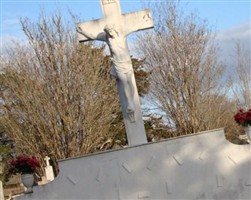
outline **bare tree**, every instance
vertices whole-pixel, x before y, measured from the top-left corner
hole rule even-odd
[[[63,22],[61,15],[59,12],[50,18],[42,15],[36,24],[26,19],[21,20],[22,28],[28,39],[28,43],[23,45],[15,43],[14,48],[10,48],[2,63],[4,68],[4,72],[0,77],[2,93],[4,115],[0,120],[0,125],[16,142],[16,149],[20,152],[33,155],[37,155],[42,160],[45,155],[52,157],[54,162],[59,159],[90,153],[106,147],[107,141],[114,143],[117,134],[121,132],[122,124],[120,119],[119,123],[116,114],[119,113],[119,106],[115,84],[110,78],[109,71],[109,59],[103,53],[104,47],[99,48],[94,48],[92,44],[83,45],[79,45],[75,36],[74,28],[68,24]],[[116,126],[113,125],[116,120]]]
[[[236,72],[236,76],[234,77],[233,92],[234,96],[233,98],[238,102],[236,103],[238,108],[242,107],[243,108],[250,109],[251,107],[251,59],[250,54],[246,51],[245,50],[244,46],[238,41],[236,42],[235,51],[235,55],[234,57],[236,61]]]
[[[232,113],[228,109],[231,102],[226,98],[225,83],[222,79],[224,72],[224,66],[217,61],[218,51],[217,46],[214,41],[214,34],[208,27],[205,21],[202,20],[194,13],[185,16],[178,2],[171,1],[161,2],[155,2],[151,5],[153,16],[155,20],[155,31],[139,36],[138,41],[138,50],[141,56],[146,59],[145,64],[147,69],[151,71],[150,88],[151,86],[151,94],[158,107],[163,110],[166,114],[168,122],[168,126],[173,128],[176,132],[176,135],[185,134],[216,128],[223,127],[229,122],[229,117]]]

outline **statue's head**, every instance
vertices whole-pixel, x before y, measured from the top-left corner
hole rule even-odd
[[[107,24],[104,28],[104,30],[109,36],[113,38],[114,37],[118,35],[118,33],[116,29],[115,24]]]

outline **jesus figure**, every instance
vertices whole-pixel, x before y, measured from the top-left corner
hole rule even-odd
[[[132,76],[133,71],[131,58],[130,56],[129,49],[127,43],[126,38],[128,34],[123,34],[117,30],[114,24],[109,24],[104,27],[104,32],[97,35],[99,36],[94,36],[86,31],[82,30],[80,26],[77,27],[77,31],[82,34],[87,38],[91,40],[98,40],[106,42],[109,47],[112,62],[112,66],[111,73],[114,78],[122,84],[124,94],[126,103],[126,112],[128,116],[131,123],[135,122],[135,106],[133,101],[135,93],[135,90],[133,85]]]

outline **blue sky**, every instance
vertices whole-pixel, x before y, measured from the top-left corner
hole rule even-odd
[[[184,9],[188,12],[192,10],[198,12],[200,17],[207,20],[210,27],[214,28],[218,34],[218,38],[224,57],[231,53],[229,51],[233,48],[233,44],[236,39],[242,41],[250,52],[251,28],[251,1],[249,0],[193,0],[188,1],[186,0],[181,0],[181,3]],[[58,6],[65,14],[65,17],[70,19],[70,15],[67,15],[69,9],[75,14],[86,20],[94,19],[102,17],[101,9],[99,0],[60,0],[19,0],[1,0],[1,50],[7,45],[11,38],[17,38],[21,39],[24,37],[19,24],[19,17],[27,17],[33,20],[37,20],[40,10],[44,9],[47,14],[53,13]],[[127,12],[136,11],[142,9],[142,0],[120,0],[122,12]]]
[[[7,26],[8,20],[14,21],[21,17],[27,17],[33,19],[37,19],[40,8],[44,9],[49,13],[54,11],[57,6],[61,7],[66,13],[68,8],[74,12],[73,13],[77,14],[87,19],[98,18],[102,16],[99,0],[78,0],[69,1],[63,0],[59,1],[55,0],[23,0],[1,0],[1,22]],[[251,0],[230,0],[226,1],[220,0],[189,0],[181,0],[182,5],[184,5],[184,8],[191,10],[197,10],[200,16],[208,20],[211,25],[216,25],[220,29],[229,28],[236,25],[250,21],[251,16],[250,12],[251,8]],[[142,8],[141,0],[121,0],[121,8],[123,12],[128,12],[138,10]],[[8,31],[4,25],[3,32]]]

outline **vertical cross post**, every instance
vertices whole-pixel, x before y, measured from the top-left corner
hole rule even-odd
[[[79,41],[83,42],[91,40],[98,40],[105,41],[108,45],[110,49],[113,64],[112,69],[112,73],[116,78],[118,91],[123,113],[123,117],[126,129],[126,132],[128,143],[131,146],[147,143],[147,140],[144,125],[137,88],[134,75],[129,51],[127,41],[127,37],[130,33],[142,30],[153,28],[153,23],[149,9],[125,14],[121,14],[119,0],[101,0],[101,5],[104,17],[105,18],[91,21],[88,21],[77,24],[78,36]],[[112,27],[107,25],[112,25],[114,28],[113,32],[109,33],[109,30],[105,30],[105,27]]]

